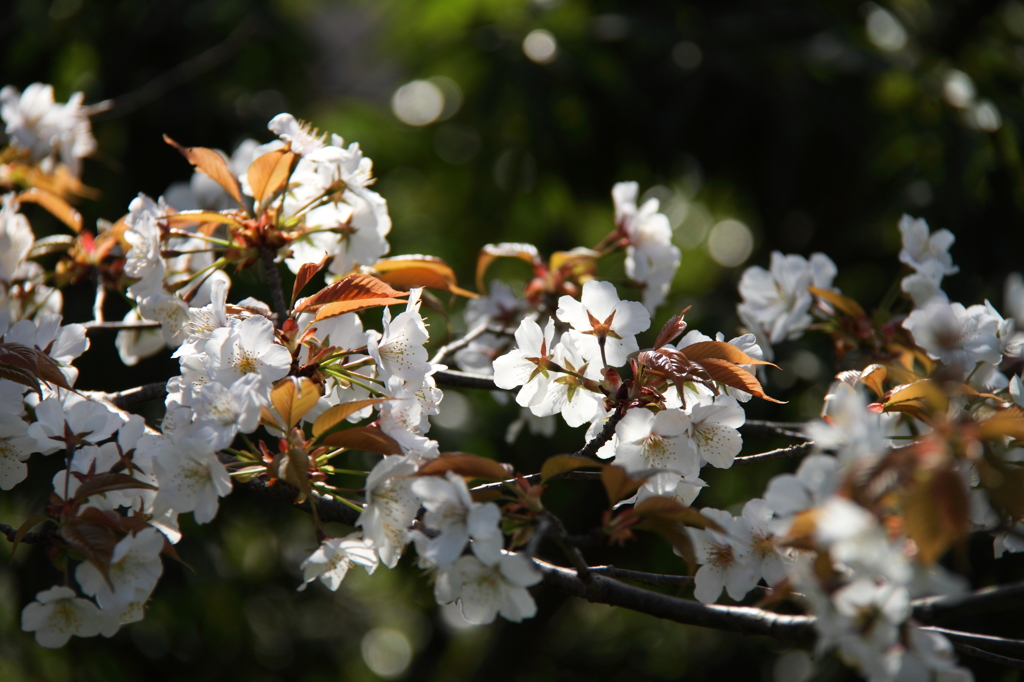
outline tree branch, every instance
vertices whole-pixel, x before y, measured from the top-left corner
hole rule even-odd
[[[288,316],[288,307],[285,301],[280,275],[274,262],[275,256],[274,251],[268,248],[261,249],[261,257],[265,268],[267,279],[267,284],[270,290],[272,305],[277,317],[277,327],[281,328]]]
[[[496,391],[504,390],[496,386],[491,376],[469,373],[453,370],[444,370],[436,372],[432,375],[439,386],[444,386],[458,388],[473,388]]]
[[[332,498],[321,495],[315,491],[310,492],[310,500],[298,505],[294,505],[294,501],[300,492],[296,489],[280,484],[270,486],[265,479],[254,478],[244,482],[235,480],[234,484],[236,488],[253,492],[265,496],[274,498],[291,504],[301,511],[311,514],[310,501],[315,500],[319,517],[323,522],[338,522],[353,527],[360,514],[350,507]]]
[[[594,458],[598,450],[611,439],[615,432],[616,426],[623,417],[624,413],[618,410],[615,410],[598,435],[573,455],[579,457]]]
[[[798,422],[779,422],[756,420],[747,420],[739,429],[742,434],[754,436],[772,436],[790,438],[807,441],[812,439],[802,432],[805,424]]]
[[[960,643],[975,647],[983,647],[987,651],[994,651],[1013,656],[1024,656],[1024,640],[1009,639],[996,636],[972,633],[937,627],[927,626],[920,628],[925,631],[935,632],[944,636],[956,645]]]
[[[736,457],[732,465],[746,465],[766,461],[804,456],[812,451],[815,445],[813,441],[808,442],[785,448],[777,449],[761,453]]]
[[[1010,667],[1020,669],[1024,669],[1024,660],[1000,655],[973,646],[962,642],[953,642],[953,646],[955,650],[965,655],[974,657]]]
[[[433,357],[429,360],[431,364],[439,364],[443,362],[448,355],[467,346],[474,340],[489,330],[489,321],[485,321],[469,331],[461,338],[440,347]]]
[[[912,602],[914,618],[923,623],[936,623],[959,617],[1016,609],[1024,602],[1024,581],[1012,584],[992,586],[964,595],[932,597],[917,599]]]
[[[134,322],[112,321],[89,321],[91,322],[82,323],[87,332],[98,330],[115,330],[113,331],[128,330],[157,329],[162,325],[158,322],[146,321]]]
[[[37,544],[45,542],[52,536],[52,532],[29,532],[20,540],[21,544]],[[7,540],[13,543],[17,533],[17,529],[7,524],[0,523],[0,531],[6,536]]]

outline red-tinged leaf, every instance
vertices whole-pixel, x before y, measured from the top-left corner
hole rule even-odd
[[[82,482],[76,490],[73,499],[78,500],[84,500],[93,495],[102,494],[113,491],[131,489],[158,490],[155,486],[136,479],[126,474],[108,472],[99,474]]]
[[[66,377],[54,360],[41,351],[36,350],[37,368],[37,374],[42,380],[68,390],[71,390],[71,386],[67,382]]]
[[[1014,464],[980,459],[976,463],[978,469],[981,485],[985,490],[988,497],[995,507],[1010,515],[1014,522],[1024,519],[1024,469]]]
[[[324,258],[318,264],[308,263],[304,263],[300,266],[294,283],[291,301],[293,305],[302,290],[317,273],[321,271],[329,259],[329,255],[325,254]]]
[[[26,386],[41,394],[41,387],[38,380],[31,371],[5,364],[4,362],[0,361],[0,379],[5,379],[21,385]]]
[[[489,489],[477,490],[471,490],[470,495],[474,502],[484,503],[506,498],[508,496],[500,490],[495,488],[487,488]]]
[[[270,396],[271,403],[284,420],[284,425],[290,428],[294,427],[317,403],[321,395],[317,384],[307,377],[299,377],[289,376],[280,380],[272,390]]]
[[[537,248],[531,244],[519,243],[500,243],[498,244],[487,244],[482,248],[478,257],[476,272],[476,284],[478,291],[485,291],[485,285],[484,276],[491,263],[498,258],[514,258],[524,261],[535,268],[542,263]]]
[[[614,505],[621,500],[634,494],[638,489],[650,476],[634,477],[621,467],[613,465],[602,465],[601,480],[609,499],[610,505]]]
[[[418,469],[417,476],[442,476],[450,470],[466,479],[478,479],[503,480],[512,477],[512,467],[487,458],[465,453],[442,453],[440,457],[431,460]]]
[[[879,397],[885,393],[883,383],[889,373],[886,367],[878,364],[872,364],[865,368],[860,374],[859,381],[870,389]]]
[[[11,555],[13,556],[19,545],[30,531],[39,524],[48,521],[53,521],[49,517],[42,515],[33,515],[28,519],[18,528],[12,541]]]
[[[286,429],[280,422],[277,416],[265,406],[260,406],[260,424],[268,428],[280,431]]]
[[[196,572],[194,568],[189,564],[181,559],[174,545],[172,544],[165,538],[164,544],[161,553],[171,559],[183,565],[195,574]]]
[[[983,439],[993,439],[1008,436],[1017,440],[1024,440],[1024,417],[1019,408],[1011,407],[1010,409],[1002,410],[998,412],[993,416],[979,424],[979,436]]]
[[[684,320],[684,316],[692,306],[688,306],[678,314],[669,319],[660,331],[654,345],[654,349],[656,350],[678,338],[686,328],[687,324]]]
[[[164,141],[179,151],[192,165],[218,183],[239,205],[245,207],[238,181],[227,166],[227,162],[221,154],[211,149],[200,147],[183,147],[168,136],[164,135]]]
[[[722,530],[718,525],[700,513],[697,509],[685,506],[678,501],[671,498],[658,496],[648,498],[634,506],[634,512],[647,519],[663,519],[669,521],[679,522],[689,526],[701,529],[710,528],[714,530]]]
[[[695,550],[690,536],[683,522],[663,517],[653,516],[644,519],[635,525],[634,528],[656,533],[664,538],[672,547],[675,552],[687,563],[688,571],[691,575],[695,573],[698,567]]]
[[[76,518],[68,521],[61,525],[59,533],[62,539],[76,552],[100,571],[108,585],[113,589],[109,575],[110,562],[114,548],[119,539],[111,527]]]
[[[12,342],[2,342],[0,345],[0,361],[4,364],[21,368],[29,371],[35,373],[38,367],[38,356],[37,349],[23,344]]]
[[[902,403],[919,403],[927,406],[937,412],[945,413],[949,399],[945,391],[932,380],[922,380],[906,385],[896,387],[883,397],[881,401],[885,406],[886,412],[895,409],[900,409]]]
[[[570,455],[559,455],[548,458],[541,467],[541,471],[542,483],[555,476],[583,468],[602,468],[604,464],[595,460],[582,457],[578,457]]]
[[[328,435],[348,423],[346,419],[353,414],[367,407],[389,400],[391,398],[378,398],[346,402],[333,406],[320,415],[314,422],[312,426],[313,436],[317,438]]]
[[[309,474],[310,459],[307,453],[299,448],[291,448],[288,452],[281,456],[275,458],[276,467],[276,477],[286,482],[299,490],[299,494],[295,497],[294,504],[301,504],[307,500],[312,490]]]
[[[724,360],[739,365],[765,365],[779,368],[773,363],[755,359],[747,355],[734,346],[725,342],[707,341],[694,343],[679,350],[690,360],[697,363],[710,358]]]
[[[239,220],[233,214],[198,210],[185,210],[165,216],[159,220],[167,222],[170,226],[176,226],[198,224],[207,224],[240,226]]]
[[[969,528],[967,491],[960,476],[953,468],[949,467],[930,472],[928,476],[916,479],[908,491],[902,495],[902,512],[905,532],[917,545],[919,558],[926,566],[935,563],[951,546],[965,538]]]
[[[393,300],[407,296],[409,292],[402,292],[395,289],[373,276],[360,273],[354,273],[338,280],[311,296],[296,301],[295,312],[309,312],[333,303],[347,303],[365,301]],[[375,303],[367,307],[374,307],[378,305],[390,305],[390,303]]]
[[[851,298],[845,296],[840,293],[815,287],[808,287],[808,291],[813,295],[830,303],[839,311],[851,317],[857,318],[866,316],[866,313],[857,301]]]
[[[20,193],[16,199],[21,203],[35,203],[65,224],[77,233],[81,232],[83,222],[81,214],[63,199],[57,195],[37,188],[30,188]]]
[[[315,321],[318,321],[345,314],[380,307],[391,305],[406,304],[405,300],[394,298],[377,298],[375,299],[364,299],[353,301],[344,301],[326,304],[318,309],[315,315]]]
[[[322,444],[337,447],[341,447],[384,455],[403,454],[400,445],[393,439],[385,434],[376,426],[362,426],[335,432],[323,439]]]
[[[424,287],[448,292],[470,298],[477,298],[478,294],[458,287],[455,273],[442,259],[428,256],[399,256],[378,261],[373,267],[380,274],[380,278],[389,284],[402,289]]]
[[[706,358],[698,362],[715,381],[748,393],[764,400],[784,405],[787,402],[775,399],[765,394],[760,384],[754,375],[733,363],[715,358]]]
[[[247,178],[257,205],[266,198],[274,196],[285,187],[287,183],[298,157],[295,153],[285,149],[279,149],[264,154],[253,161],[247,171]]]

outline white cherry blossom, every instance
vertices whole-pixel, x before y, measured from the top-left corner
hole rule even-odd
[[[27,218],[19,212],[19,205],[13,192],[2,196],[2,203],[0,203],[0,280],[9,283],[13,281],[21,265],[26,259],[35,241],[35,236]]]
[[[21,615],[21,626],[23,631],[34,632],[37,643],[45,648],[59,648],[65,645],[72,636],[91,637],[100,634],[109,637],[118,629],[118,622],[100,611],[93,602],[76,596],[75,592],[68,587],[58,586],[39,592],[36,596],[36,600],[25,607]]]
[[[718,525],[722,530],[686,528],[692,539],[697,560],[701,565],[695,576],[695,597],[704,604],[715,603],[724,587],[732,599],[741,600],[757,583],[761,576],[759,566],[755,564],[749,537],[741,537],[735,536],[735,520],[727,511],[706,508],[701,510],[701,514]]]
[[[476,556],[466,555],[457,560],[449,569],[439,572],[435,585],[435,596],[439,604],[444,604],[459,600],[464,618],[472,624],[485,624],[493,622],[498,614],[510,621],[519,622],[536,614],[536,605],[526,588],[540,582],[542,576],[526,556],[519,554],[501,554],[498,562],[492,565],[483,564]]]
[[[19,416],[0,412],[0,489],[9,490],[26,478],[28,473],[28,468],[26,463],[30,457],[31,453],[35,451],[36,439],[28,435],[28,425]]]
[[[630,301],[621,301],[612,283],[592,279],[584,284],[580,302],[568,295],[559,299],[556,314],[559,320],[572,326],[571,334],[581,355],[589,362],[596,363],[605,361],[608,366],[617,367],[624,365],[629,354],[639,350],[635,336],[650,327],[650,314],[642,304]]]
[[[644,284],[643,303],[650,313],[663,303],[681,259],[680,249],[672,244],[672,228],[666,215],[659,212],[659,201],[653,197],[637,208],[639,185],[635,182],[621,182],[612,187],[612,196],[614,201],[616,223],[630,241],[626,251],[625,267],[627,276],[637,282]]]
[[[839,462],[834,456],[822,454],[814,454],[807,457],[802,461],[795,474],[780,474],[770,480],[763,498],[777,517],[783,518],[819,505],[834,494],[840,483]]]
[[[547,367],[554,353],[554,320],[550,318],[543,331],[533,318],[524,318],[514,335],[518,346],[494,361],[494,380],[497,387],[508,390],[522,386],[516,397],[517,403],[524,407],[539,405],[545,398],[549,384],[554,377],[555,372]]]
[[[403,456],[386,456],[374,466],[366,480],[366,503],[363,511],[356,522],[357,526],[362,528],[366,541],[376,549],[382,563],[390,569],[396,565],[409,541],[409,528],[420,506],[420,501],[412,490],[412,479],[408,477],[416,472],[416,463]]]
[[[967,308],[958,303],[945,303],[936,301],[924,308],[912,311],[903,323],[903,327],[911,333],[915,342],[931,356],[965,377],[973,370],[978,362],[999,363],[1001,358],[1001,347],[998,335],[1000,321],[984,305],[974,305]]]
[[[268,389],[273,382],[287,375],[291,365],[291,355],[287,349],[275,343],[274,326],[269,320],[259,314],[240,321],[237,326],[218,328],[211,333],[205,349],[204,367],[209,376],[219,382],[229,385],[247,374],[258,374],[261,389]]]
[[[375,333],[367,336],[367,351],[377,364],[382,377],[386,380],[393,376],[398,377],[402,380],[420,384],[430,369],[427,352],[424,346],[429,336],[419,311],[421,289],[412,289],[406,309],[392,320],[389,308],[385,308],[383,315],[383,331],[379,337]]]
[[[108,573],[110,584],[105,580],[103,575],[92,563],[82,562],[75,571],[75,578],[85,593],[93,597],[103,610],[118,610],[136,602],[145,602],[155,587],[163,569],[160,555],[165,542],[164,536],[154,528],[147,528],[123,537],[115,546],[111,558]]]
[[[7,124],[5,130],[13,146],[29,151],[33,161],[39,161],[44,171],[52,173],[58,160],[76,177],[81,174],[81,159],[90,155],[97,149],[87,112],[82,107],[84,93],[75,92],[64,105],[55,102],[53,87],[47,84],[33,83],[27,87],[23,93],[13,86],[8,85],[0,90],[0,117]]]
[[[926,221],[920,218],[916,219],[905,213],[900,220],[899,225],[902,241],[902,248],[899,254],[899,260],[917,271],[924,269],[927,263],[934,262],[940,266],[941,275],[950,275],[958,273],[960,269],[953,264],[949,249],[955,241],[955,237],[949,230],[943,229],[930,233],[929,227]]]
[[[64,439],[68,432],[83,441],[91,443],[98,443],[111,436],[122,424],[122,419],[103,404],[83,399],[74,394],[70,394],[63,402],[57,398],[48,398],[36,406],[36,421],[28,427],[28,435],[36,439],[35,451],[44,454],[51,454],[66,447]]]
[[[584,387],[583,382],[576,374],[598,382],[602,379],[599,367],[594,363],[588,363],[576,349],[574,338],[566,334],[555,347],[552,360],[555,364],[575,374],[556,372],[549,383],[544,399],[538,404],[530,406],[536,415],[541,416],[560,414],[569,426],[574,428],[591,421],[599,411],[603,410],[603,394],[596,393]]]
[[[219,498],[228,495],[232,490],[231,480],[223,464],[218,460],[212,444],[217,438],[210,428],[194,425],[177,429],[171,436],[144,436],[140,441],[138,450],[153,457],[154,467],[159,484],[159,491],[154,504],[154,514],[160,515],[169,510],[179,514],[192,511],[197,524],[207,523],[215,517],[219,507]]]
[[[718,468],[729,468],[742,448],[742,438],[738,431],[745,421],[745,414],[735,397],[720,394],[711,400],[706,399],[689,407],[689,417],[688,434],[702,461],[707,462]]]
[[[354,564],[362,566],[371,575],[379,564],[377,553],[362,537],[360,533],[353,533],[343,538],[326,539],[300,566],[303,572],[303,583],[297,590],[302,591],[312,582],[318,579],[332,591],[336,591],[347,574],[350,567]]]
[[[749,325],[755,333],[762,332],[771,344],[799,338],[812,322],[809,312],[813,299],[807,288],[812,286],[830,290],[837,271],[835,264],[824,254],[814,253],[809,260],[795,254],[785,255],[775,250],[771,255],[770,270],[752,265],[744,271],[739,284],[739,291],[743,300],[737,307],[737,311],[744,323]]]
[[[667,474],[657,476],[648,481],[648,486],[655,495],[671,494],[675,489],[680,477],[690,480],[696,479],[700,469],[700,458],[689,435],[691,425],[689,415],[678,409],[666,409],[655,414],[646,408],[630,409],[616,426],[615,464],[624,467],[627,472],[634,473],[650,469],[665,469]]]
[[[500,559],[503,537],[499,526],[501,511],[495,503],[478,503],[473,501],[464,479],[453,472],[447,472],[445,477],[426,476],[415,480],[412,484],[412,490],[421,500],[426,512],[423,521],[425,527],[438,535],[420,535],[417,544],[417,551],[421,557],[439,566],[447,566],[460,557],[468,541],[474,554],[484,564],[493,565]]]

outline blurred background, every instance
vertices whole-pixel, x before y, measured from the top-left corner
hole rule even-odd
[[[635,179],[671,219],[683,257],[672,294],[651,328],[689,304],[691,328],[735,335],[736,281],[748,264],[767,266],[770,251],[829,254],[839,266],[838,286],[870,309],[899,276],[897,220],[906,211],[957,235],[952,254],[962,272],[943,283],[952,300],[1001,304],[1006,274],[1022,268],[1024,177],[1019,136],[1024,117],[1024,4],[1015,0],[853,2],[754,0],[734,3],[555,0],[160,0],[8,0],[0,5],[0,84],[54,83],[59,101],[84,90],[87,104],[113,99],[113,108],[93,119],[100,152],[85,164],[84,182],[103,191],[100,200],[80,205],[88,226],[100,218],[116,221],[139,191],[156,196],[190,177],[189,165],[160,138],[231,151],[245,138],[268,141],[266,122],[282,110],[360,144],[373,163],[394,222],[391,254],[425,253],[443,257],[470,286],[478,250],[485,242],[530,241],[544,252],[597,243],[612,227],[611,185]],[[212,527],[188,527],[179,551],[194,570],[168,563],[144,622],[125,627],[112,639],[74,640],[62,651],[42,650],[19,627],[20,610],[36,591],[53,585],[55,570],[28,546],[8,565],[9,545],[0,546],[0,673],[1,680],[415,680],[770,679],[779,643],[701,630],[538,591],[539,617],[522,625],[468,626],[454,607],[439,608],[411,560],[369,577],[354,569],[337,594],[315,585],[299,595],[298,564],[315,545],[310,520],[288,506],[239,494],[229,497]],[[518,412],[479,392],[449,390],[432,434],[446,450],[463,450],[515,462],[519,471],[534,471],[547,455],[578,449],[583,435],[562,425],[551,440],[525,431],[513,447],[502,436]],[[791,402],[786,406],[751,405],[748,416],[781,420],[814,418],[833,370],[830,341],[812,336],[780,347],[768,392]],[[97,336],[81,361],[80,388],[115,390],[169,377],[178,364],[163,355],[126,370],[112,351],[112,337]],[[761,493],[768,478],[795,465],[779,461],[730,472],[706,472],[710,485],[697,504],[729,508]],[[603,495],[600,486],[565,482],[551,486],[551,506],[579,533],[599,522]],[[672,573],[686,570],[661,540],[645,537],[632,545],[589,552],[590,561]],[[1020,555],[992,562],[990,539],[978,538],[948,560],[979,585],[1024,576]],[[47,490],[42,482],[0,497],[0,519],[16,525],[43,504]],[[87,320],[92,291],[66,291],[66,319]],[[31,206],[26,208],[38,235],[61,229]],[[979,679],[1019,680],[985,664],[970,661]],[[530,273],[513,263],[499,273],[522,282]],[[621,258],[601,271],[612,281],[623,279]],[[33,481],[47,481],[41,469],[60,466],[36,457]],[[845,679],[839,666],[826,666],[817,679]],[[258,281],[241,279],[235,289],[261,295]],[[780,444],[750,439],[748,453]],[[452,325],[461,329],[460,303],[452,308]],[[439,318],[431,327],[444,337],[447,322]],[[1007,621],[1000,635],[1022,627]]]

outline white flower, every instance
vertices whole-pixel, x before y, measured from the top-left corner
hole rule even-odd
[[[615,465],[622,466],[628,473],[636,473],[650,469],[663,469],[666,473],[656,475],[644,485],[656,495],[672,494],[681,477],[691,481],[699,476],[700,462],[699,456],[689,436],[690,417],[680,409],[666,409],[655,414],[646,409],[637,408],[628,411],[616,427]]]
[[[64,403],[56,398],[47,398],[35,407],[37,421],[29,426],[28,435],[36,439],[35,453],[50,454],[66,447],[64,439],[68,432],[84,442],[98,443],[111,436],[120,426],[122,419],[103,404],[83,399],[74,394],[70,394]]]
[[[805,431],[814,442],[817,450],[836,450],[840,464],[847,467],[860,461],[869,461],[881,456],[887,449],[888,444],[883,427],[882,416],[867,409],[867,400],[863,393],[845,384],[841,383],[827,404],[829,421],[815,421],[806,425]]]
[[[75,577],[84,592],[94,598],[103,610],[118,610],[136,602],[145,602],[155,587],[163,568],[160,555],[165,542],[164,536],[154,528],[146,528],[133,534],[127,535],[114,546],[108,572],[110,584],[104,579],[103,575],[92,563],[82,562],[76,570]]]
[[[549,369],[547,364],[553,356],[554,320],[550,319],[543,331],[532,318],[524,318],[515,334],[517,347],[494,361],[494,380],[497,387],[508,390],[521,386],[516,398],[518,404],[524,407],[530,407],[543,401],[552,377],[553,370]]]
[[[831,455],[815,454],[807,457],[802,461],[795,474],[781,474],[774,477],[769,481],[764,497],[765,501],[778,517],[787,517],[804,510],[820,505],[835,492],[840,483],[839,466],[838,460]]]
[[[284,141],[290,144],[291,151],[304,156],[324,147],[324,136],[319,134],[306,123],[300,122],[292,115],[288,113],[281,113],[274,117],[268,124],[268,129],[276,134]]]
[[[960,269],[953,265],[952,258],[948,252],[950,247],[955,241],[954,235],[948,230],[942,229],[930,234],[929,227],[925,219],[915,219],[905,213],[901,218],[899,224],[902,240],[902,248],[899,255],[899,260],[920,272],[930,262],[936,262],[940,267],[940,276],[956,274]]]
[[[428,340],[429,336],[419,311],[421,289],[412,289],[406,309],[392,320],[389,308],[385,308],[383,315],[383,331],[381,335],[371,334],[367,340],[367,352],[374,358],[384,381],[395,375],[405,382],[421,383],[430,368],[427,352],[423,344]]]
[[[941,262],[934,260],[928,260],[917,271],[904,277],[901,283],[901,290],[910,296],[915,308],[923,308],[934,301],[947,302],[949,298],[941,288],[943,268]]]
[[[485,322],[494,322],[504,327],[510,326],[523,318],[529,308],[527,302],[517,297],[510,285],[498,279],[490,281],[488,295],[469,300],[464,311],[464,317],[468,328],[473,328]]]
[[[643,295],[644,306],[652,313],[664,300],[681,259],[680,250],[672,244],[672,229],[667,216],[659,212],[659,200],[651,198],[638,208],[637,201],[639,186],[634,182],[624,182],[613,185],[612,194],[615,206],[616,223],[630,240],[626,250],[625,270],[628,277],[645,285]]]
[[[33,161],[41,161],[41,167],[46,172],[52,172],[58,156],[73,176],[79,176],[81,171],[81,159],[96,151],[96,142],[92,134],[89,119],[82,107],[83,93],[74,93],[65,105],[54,102],[53,86],[34,82],[22,94],[14,87],[9,85],[0,90],[0,115],[6,124],[6,130],[13,146],[30,151]]]
[[[120,330],[115,339],[115,346],[122,361],[127,366],[134,366],[141,360],[153,356],[166,347],[162,329],[129,329]],[[123,317],[123,322],[129,326],[136,324],[142,320],[137,309],[133,308]]]
[[[0,413],[0,489],[10,490],[27,477],[28,470],[26,462],[35,448],[36,440],[28,435],[28,425],[20,417],[10,414]]]
[[[734,518],[726,511],[706,508],[701,510],[701,514],[720,526],[722,530],[702,530],[686,528],[692,539],[697,560],[701,565],[695,576],[695,597],[704,604],[715,603],[724,587],[734,600],[742,600],[760,579],[760,565],[755,566],[749,538],[734,537]]]
[[[745,504],[741,516],[735,519],[732,529],[733,534],[744,539],[749,539],[750,547],[749,555],[751,565],[758,576],[764,579],[769,586],[778,584],[787,577],[786,563],[778,545],[772,522],[773,510],[764,500],[754,498]]]
[[[58,648],[64,646],[72,636],[91,637],[101,633],[109,638],[118,628],[118,622],[102,613],[91,601],[77,597],[74,591],[67,587],[59,586],[38,593],[35,601],[29,604],[22,610],[21,625],[23,631],[35,633],[36,640],[39,645],[48,648]]]
[[[268,319],[258,314],[240,321],[237,326],[218,328],[212,332],[205,348],[206,357],[204,365],[209,376],[228,386],[247,374],[258,374],[261,390],[268,389],[273,382],[287,375],[291,366],[291,355],[285,347],[275,343],[274,326]]]
[[[493,362],[507,349],[510,342],[508,337],[489,333],[484,333],[470,341],[468,345],[458,350],[454,355],[455,362],[460,369],[467,372],[486,375],[491,375],[494,371]]]
[[[218,511],[219,498],[230,494],[232,487],[230,478],[223,464],[219,461],[211,444],[217,438],[210,428],[197,425],[179,428],[170,436],[144,436],[139,443],[139,451],[147,453],[153,457],[155,471],[159,484],[159,491],[154,504],[154,515],[160,515],[169,509],[178,514],[193,511],[196,522],[202,524],[211,521]]]
[[[520,554],[501,554],[497,564],[488,566],[471,555],[463,556],[447,570],[439,573],[435,585],[435,598],[442,604],[460,600],[463,615],[469,623],[480,624],[492,623],[499,613],[507,620],[518,622],[536,615],[536,605],[526,588],[540,582],[541,575],[528,558]]]
[[[900,666],[899,650],[892,650],[899,637],[898,626],[910,616],[909,595],[905,587],[884,582],[880,584],[868,579],[858,579],[835,592],[832,596],[839,623],[838,631],[822,639],[835,641],[840,658],[865,674],[870,682],[886,682],[892,678]]]
[[[968,669],[956,666],[956,657],[952,643],[942,634],[929,630],[925,630],[910,622],[905,627],[907,650],[903,657],[898,679],[902,682],[919,682],[933,679],[929,673],[934,672],[936,682],[973,682],[974,678],[973,673]]]
[[[228,386],[215,382],[200,386],[191,401],[196,421],[212,428],[217,434],[215,449],[229,447],[237,433],[251,433],[259,426],[260,410],[259,376],[255,374],[247,374]]]
[[[453,472],[447,472],[445,478],[428,476],[417,479],[412,483],[412,491],[421,499],[426,511],[423,521],[425,528],[438,532],[436,536],[430,537],[421,534],[423,540],[417,542],[417,550],[421,557],[439,566],[447,566],[459,558],[468,541],[472,540],[471,548],[475,556],[484,564],[491,565],[497,563],[501,554],[503,538],[499,525],[501,517],[500,509],[493,503],[478,503],[473,501],[464,479]]]
[[[729,468],[742,448],[742,438],[737,429],[745,423],[745,412],[734,397],[726,395],[719,395],[710,400],[706,399],[689,407],[689,420],[688,433],[694,447],[703,462],[707,462],[718,468]]]
[[[575,428],[585,423],[589,423],[603,407],[603,394],[596,393],[584,387],[581,379],[573,374],[557,372],[550,382],[543,400],[538,404],[530,406],[535,415],[542,416],[561,414],[568,425]],[[577,350],[573,337],[566,334],[554,348],[553,362],[563,368],[592,380],[601,381],[600,369],[595,364],[586,362]]]
[[[634,302],[620,300],[613,284],[601,281],[591,280],[584,284],[580,302],[569,296],[562,296],[559,300],[556,315],[561,321],[571,325],[573,329],[569,332],[583,358],[596,364],[600,360],[605,361],[608,366],[616,367],[624,365],[629,354],[639,350],[635,335],[646,330],[650,325],[650,315],[644,305]]]
[[[1000,321],[984,305],[976,305],[966,308],[958,303],[933,302],[924,308],[912,311],[901,325],[911,333],[915,342],[933,358],[940,360],[944,365],[960,372],[961,377],[966,377],[975,367],[978,362],[999,363],[1001,359],[1001,346],[997,336]]]
[[[19,205],[13,193],[3,195],[0,210],[0,280],[8,283],[12,282],[22,263],[26,260],[35,240],[35,236],[26,217],[18,212]]]
[[[834,496],[816,510],[815,517],[815,538],[823,546],[827,548],[832,559],[860,575],[879,578],[896,583],[905,584],[912,577],[909,561],[898,545],[889,541],[884,529],[873,515],[862,507],[847,499]]]
[[[386,456],[371,470],[366,482],[366,504],[356,523],[363,531],[365,539],[376,549],[383,564],[391,569],[396,565],[409,541],[408,530],[420,506],[420,501],[412,491],[412,479],[407,478],[416,472],[416,464],[408,458],[401,456]]]
[[[377,552],[357,532],[345,537],[325,540],[301,565],[304,583],[297,589],[302,592],[310,582],[318,579],[333,592],[337,590],[351,566],[355,564],[363,566],[370,575],[378,565]]]
[[[788,256],[776,251],[771,254],[770,271],[757,266],[751,266],[744,271],[739,284],[739,291],[743,300],[736,308],[742,320],[763,330],[771,344],[775,344],[785,340],[799,338],[812,322],[809,312],[814,297],[808,292],[808,287],[830,289],[837,270],[835,265],[825,254],[813,253],[809,261],[801,256],[792,254]]]

